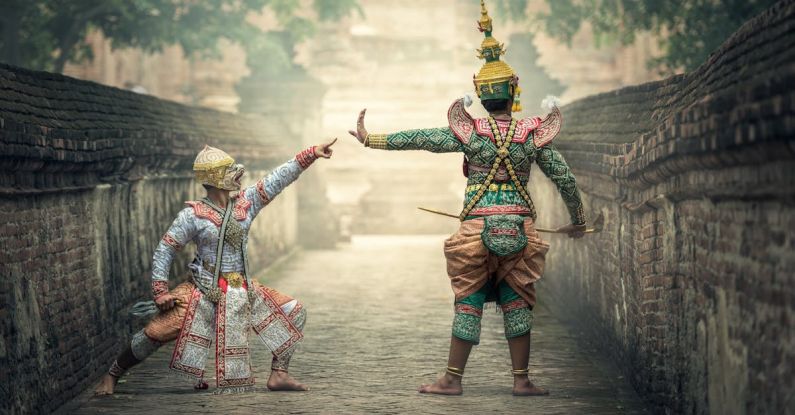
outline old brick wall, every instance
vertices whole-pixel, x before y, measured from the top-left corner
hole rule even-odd
[[[0,333],[0,413],[48,413],[94,383],[141,322],[131,322],[126,308],[134,302],[151,296],[149,274],[153,249],[186,200],[195,199],[203,190],[192,181],[191,165],[196,153],[206,143],[221,147],[247,165],[249,184],[300,150],[300,144],[279,143],[281,126],[277,120],[233,115],[189,107],[54,74],[33,72],[0,65]],[[260,269],[295,246],[297,223],[297,197],[294,189],[288,189],[264,210],[251,233],[250,254],[253,269]],[[192,249],[187,249],[172,268],[173,283],[181,279]]]
[[[795,48],[795,1],[782,1],[767,12],[749,21],[698,69],[681,76],[586,98],[563,108],[564,127],[556,144],[575,171],[591,219],[601,212],[606,218],[605,231],[573,242],[557,236],[547,237],[552,244],[542,288],[549,294],[545,301],[584,326],[584,331],[610,352],[638,390],[663,413],[795,413],[795,235]],[[542,225],[566,223],[568,219],[560,198],[547,180],[537,173],[530,188],[544,209],[540,215]]]

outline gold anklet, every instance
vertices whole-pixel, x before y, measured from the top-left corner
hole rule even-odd
[[[464,370],[462,369],[457,368],[448,366],[446,369],[447,373],[449,373],[452,375],[459,377],[463,377],[464,373]]]
[[[514,369],[511,371],[514,376],[527,375],[529,374],[529,368],[527,369]]]

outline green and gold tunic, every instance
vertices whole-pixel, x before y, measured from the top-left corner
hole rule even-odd
[[[466,207],[485,181],[497,157],[498,147],[488,119],[472,119],[464,109],[462,100],[458,100],[451,106],[448,116],[450,123],[449,127],[408,130],[390,134],[370,134],[365,144],[372,148],[387,150],[422,150],[439,153],[462,152],[466,158],[465,173],[468,177],[464,205]],[[553,181],[565,202],[573,224],[581,225],[585,223],[582,201],[573,175],[564,158],[551,143],[560,128],[561,118],[557,107],[545,120],[535,117],[518,120],[507,155],[522,186],[526,189],[533,162],[537,163],[543,173]],[[525,200],[515,186],[503,164],[481,198],[469,213],[466,219],[497,214],[514,214],[536,218],[535,209],[530,199]],[[506,137],[510,121],[497,121],[501,136]]]

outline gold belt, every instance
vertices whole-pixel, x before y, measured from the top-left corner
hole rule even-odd
[[[240,288],[245,281],[245,277],[243,273],[235,271],[236,272],[222,272],[219,274],[219,278],[223,278],[227,281],[228,285],[234,288]],[[213,265],[208,264],[205,262],[203,266],[209,273],[214,274],[215,268]]]
[[[516,189],[513,183],[507,183],[499,184],[493,183],[488,186],[488,191],[495,192],[499,190],[506,191],[515,191]],[[466,187],[466,192],[470,192],[479,190],[483,184],[477,184],[475,185],[471,185]]]
[[[240,288],[244,284],[245,278],[243,274],[239,272],[227,272],[225,273],[221,273],[219,277],[223,278],[227,281],[228,285],[234,288]]]

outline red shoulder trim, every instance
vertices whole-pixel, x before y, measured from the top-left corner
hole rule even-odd
[[[473,120],[469,113],[466,111],[463,98],[459,98],[452,103],[448,110],[448,119],[449,127],[457,138],[464,144],[468,144],[473,130]]]
[[[479,118],[474,120],[475,131],[479,135],[490,138],[494,142],[494,138],[491,127],[488,121],[488,118]]]
[[[557,107],[554,107],[551,112],[540,124],[534,133],[533,142],[536,147],[540,148],[552,142],[559,132],[562,125],[562,115],[560,111]]]
[[[522,119],[518,121],[515,129],[515,133],[512,142],[524,143],[526,142],[530,132],[534,131],[541,123],[541,119],[538,117],[528,117]]]
[[[244,221],[246,219],[248,210],[253,203],[241,195],[242,196],[238,197],[235,203],[233,212],[233,216],[236,220],[240,221]]]
[[[536,129],[542,122],[539,117],[529,117],[517,121],[512,142],[517,143],[525,143],[530,133]],[[475,129],[478,134],[489,138],[494,142],[494,138],[488,118],[479,118],[474,121]]]
[[[186,204],[193,208],[194,213],[196,217],[209,220],[217,226],[221,226],[223,219],[215,210],[200,201],[187,201]]]

